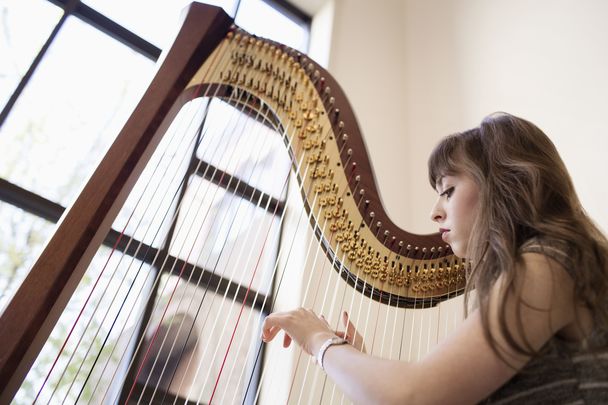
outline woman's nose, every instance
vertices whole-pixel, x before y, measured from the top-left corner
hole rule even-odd
[[[433,207],[430,214],[431,220],[435,222],[440,222],[444,220],[445,218],[445,214],[443,210],[441,208],[438,200]]]

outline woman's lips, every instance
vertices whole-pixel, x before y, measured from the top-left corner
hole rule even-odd
[[[449,233],[449,229],[440,228],[439,232],[441,233],[442,240],[447,243],[447,234]]]

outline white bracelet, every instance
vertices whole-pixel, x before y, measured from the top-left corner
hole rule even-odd
[[[329,347],[335,345],[339,345],[347,343],[348,342],[344,339],[336,336],[331,338],[330,338],[324,342],[320,348],[316,358],[317,362],[322,370],[324,370],[323,363],[323,359],[325,355],[325,353]]]

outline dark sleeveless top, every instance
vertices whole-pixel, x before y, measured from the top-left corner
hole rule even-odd
[[[482,403],[489,404],[608,404],[608,336],[594,329],[584,342],[568,342],[555,336],[544,346],[539,355],[530,360],[516,375]],[[568,247],[562,244],[534,238],[525,243],[520,250],[522,253],[529,252],[544,254],[560,263],[571,274],[574,270],[574,264],[569,260]],[[587,348],[589,347],[601,348],[591,353]]]

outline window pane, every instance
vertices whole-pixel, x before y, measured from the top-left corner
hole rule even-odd
[[[309,30],[308,26],[298,25],[291,19],[262,0],[242,0],[239,9],[235,22],[238,26],[251,33],[256,35],[274,40],[298,50],[304,53],[308,52]]]
[[[278,199],[282,199],[286,191],[286,183],[290,162],[283,138],[274,130],[225,103],[215,99],[211,104],[202,142],[197,151],[197,156],[201,159],[238,178],[248,184],[254,186]]]
[[[189,0],[173,0],[169,1],[155,0],[84,0],[83,2],[115,21],[136,34],[160,48],[168,47],[176,33],[181,21],[181,11],[193,1]],[[216,0],[214,1],[200,1],[222,7],[228,14],[232,16],[235,0]]]
[[[3,157],[0,161],[0,176],[20,186],[66,206],[73,199],[95,167],[121,128],[141,96],[153,71],[154,64],[108,36],[74,18],[69,18],[55,40],[41,64],[0,131],[0,148],[3,152]]]
[[[132,237],[148,245],[159,248],[166,242],[168,232],[175,221],[175,211],[183,181],[192,156],[198,130],[206,104],[206,99],[199,98],[187,103],[180,111],[171,124],[142,173],[113,224],[113,229]],[[143,254],[140,246],[129,246],[133,248],[139,249],[138,253]]]
[[[278,217],[271,214],[242,198],[236,196],[225,190],[199,178],[191,178],[178,219],[176,230],[170,249],[171,254],[198,265],[223,277],[246,286],[251,283],[253,289],[265,294],[269,289],[269,282],[272,276],[280,225]],[[198,278],[195,274],[190,282],[198,284]],[[179,272],[180,268],[173,271]]]
[[[62,315],[15,397],[15,403],[32,403],[40,390],[39,403],[91,403],[111,403],[110,399],[117,395],[132,348],[137,338],[137,326],[155,276],[148,266],[116,252],[112,255],[110,249],[103,247],[97,253]],[[57,365],[52,366],[57,357]]]
[[[54,229],[54,224],[35,216],[4,202],[0,202],[0,313],[2,312],[18,288],[42,250],[46,241]]]
[[[3,55],[0,59],[0,110],[3,108],[18,84],[45,42],[62,15],[62,10],[52,5],[49,1],[39,0],[0,0],[0,55]]]

